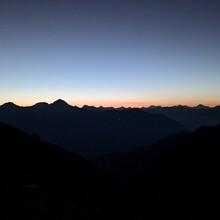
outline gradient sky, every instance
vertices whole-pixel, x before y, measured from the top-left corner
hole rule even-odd
[[[11,101],[19,105],[31,105],[37,102],[45,101],[50,103],[60,98],[73,105],[133,106],[166,105],[175,105],[179,104],[196,105],[200,103],[207,105],[216,105],[220,103],[220,0],[87,0],[0,0],[0,104]]]

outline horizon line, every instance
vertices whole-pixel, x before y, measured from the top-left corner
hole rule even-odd
[[[116,109],[121,108],[137,108],[141,109],[142,108],[159,107],[184,107],[195,108],[201,106],[210,108],[214,108],[220,106],[220,104],[210,105],[208,105],[201,103],[193,105],[181,104],[159,105],[161,104],[142,105],[138,106],[128,106],[120,105],[116,106],[112,105],[96,105],[82,104],[80,105],[69,103],[66,101],[62,99],[56,99],[55,101],[51,102],[40,101],[30,105],[31,104],[24,105],[20,104],[16,104],[16,103],[11,101],[0,104],[0,106],[2,106],[6,104],[13,104],[19,107],[32,107],[38,104],[44,103],[50,105],[51,105],[57,102],[58,101],[62,101],[69,105],[69,106],[81,108],[85,107],[85,106],[97,108],[112,108]]]

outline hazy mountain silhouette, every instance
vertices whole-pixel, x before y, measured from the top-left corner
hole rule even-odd
[[[195,129],[205,125],[212,126],[216,125],[220,123],[220,110],[219,106],[218,106],[211,108],[207,106],[201,105],[194,107],[183,106],[179,105],[180,106],[166,107],[156,106],[147,108],[143,108],[141,109],[147,112],[152,113],[162,114],[179,122],[186,127],[191,131],[195,130]]]
[[[98,107],[85,105],[81,108],[89,110],[103,111],[104,110],[113,110],[116,108],[112,107],[106,107],[100,106]]]
[[[210,109],[210,107],[209,106],[205,106],[205,105],[200,104],[198,105],[194,108],[199,109]]]
[[[41,220],[58,219],[62,220],[69,219],[101,219],[140,219],[144,217],[143,213],[138,210],[136,205],[138,204],[135,197],[107,178],[96,168],[91,163],[72,153],[66,151],[56,146],[41,141],[36,135],[30,136],[6,124],[0,123],[0,195],[1,206],[0,219],[5,220],[30,219]]]
[[[122,183],[130,186],[141,194],[147,195],[145,201],[158,218],[163,219],[167,216],[176,219],[220,219],[220,161],[220,125],[213,127],[202,127],[191,134],[181,133],[171,136],[145,148],[134,150],[128,153],[115,154],[104,157],[96,161],[99,166]]]
[[[52,104],[40,103],[30,107],[19,107],[11,104],[6,106],[0,106],[0,120],[21,129],[30,134],[35,133],[43,140],[51,142],[91,159],[114,152],[124,152],[134,148],[146,145],[166,136],[186,129],[184,127],[174,120],[162,115],[147,113],[139,109],[126,109],[122,110],[99,108],[99,110],[93,110],[93,108],[80,108],[71,106],[62,100],[58,100]]]

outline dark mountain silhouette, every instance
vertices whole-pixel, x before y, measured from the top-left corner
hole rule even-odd
[[[198,105],[194,108],[199,109],[210,109],[210,107],[209,106],[205,106],[205,105],[200,104]]]
[[[213,126],[219,124],[220,122],[220,111],[218,106],[211,108],[207,106],[201,105],[194,107],[183,106],[179,105],[180,106],[164,107],[159,107],[161,106],[156,107],[142,108],[142,110],[143,110],[150,113],[162,114],[179,122],[186,127],[191,131],[192,131],[200,127],[205,125],[209,126]]]
[[[16,127],[30,134],[36,133],[41,139],[57,144],[68,150],[72,151],[90,159],[96,158],[100,156],[114,152],[123,152],[128,151],[134,148],[146,145],[166,136],[186,129],[177,122],[163,115],[147,113],[139,109],[127,109],[119,111],[115,109],[103,109],[98,111],[91,108],[88,109],[75,107],[68,105],[64,100],[58,100],[52,104],[40,103],[30,107],[7,106],[7,109],[4,105],[0,107],[0,120]]]
[[[87,110],[99,110],[99,108],[94,107],[96,106],[91,106],[85,105],[81,108]]]
[[[59,99],[57,100],[50,105],[54,106],[52,105],[57,106],[69,106],[68,103],[61,99]]]
[[[42,103],[37,103],[32,107],[36,109],[42,109],[50,107],[49,106],[49,104],[45,102],[40,102]]]
[[[152,211],[152,215],[157,215],[158,219],[170,218],[179,219],[220,219],[220,161],[220,125],[213,127],[201,127],[191,134],[183,133],[177,134],[162,140],[154,144],[141,149],[134,150],[128,153],[115,154],[104,157],[96,161],[97,165],[122,183],[128,185],[141,194],[146,196],[145,202]]]
[[[85,105],[81,108],[89,110],[103,111],[106,110],[113,110],[116,108],[112,107],[106,107],[100,106],[98,107]]]
[[[8,103],[3,104],[1,107],[5,109],[10,109],[8,110],[18,108],[20,107],[16,105],[12,102],[8,102]]]
[[[137,202],[136,197],[129,193],[111,180],[107,178],[96,168],[91,163],[72,153],[66,151],[56,146],[41,141],[36,135],[30,136],[6,124],[0,123],[0,195],[1,206],[0,219],[4,220],[27,219],[44,220],[55,219],[59,220],[76,219],[100,220],[105,219],[144,219],[144,215],[140,211],[137,207]]]
[[[214,107],[215,110],[220,111],[220,105],[218,105]]]

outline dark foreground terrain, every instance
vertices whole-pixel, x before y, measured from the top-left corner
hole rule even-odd
[[[144,148],[134,150],[127,153],[114,154],[98,159],[96,163],[106,174],[81,157],[50,144],[41,141],[36,135],[30,136],[8,125],[0,123],[0,198],[1,206],[0,219],[6,220],[23,219],[56,219],[60,220],[71,219],[101,219],[136,219],[220,219],[220,126],[200,128],[191,134],[185,133],[176,134]]]
[[[133,188],[133,190],[145,196],[145,203],[152,212],[153,216],[163,220],[165,217],[177,219],[220,219],[220,125],[212,127],[201,127],[191,134],[181,133],[169,137],[154,144],[141,149],[134,150],[128,153],[115,154],[101,158],[97,161],[97,165],[123,184]]]
[[[35,219],[40,220],[47,219],[58,219],[62,220],[69,219],[80,219],[84,220],[89,219],[141,219],[145,215],[138,211],[138,207],[134,196],[106,177],[95,167],[91,163],[72,153],[67,152],[56,146],[47,143],[41,142],[37,136],[30,136],[6,124],[0,123],[0,211],[0,220],[29,219]]]

